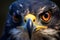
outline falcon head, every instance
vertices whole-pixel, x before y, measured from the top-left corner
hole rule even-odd
[[[15,28],[19,29],[18,31],[20,30],[19,34],[18,35],[20,35],[19,37],[21,37],[23,35],[20,32],[23,32],[23,34],[26,32],[28,33],[29,37],[31,40],[59,40],[60,38],[59,38],[59,29],[60,29],[60,26],[59,25],[60,25],[60,18],[59,18],[60,17],[60,12],[58,6],[53,2],[49,0],[19,0],[13,3],[13,5],[9,8],[14,11],[13,12],[11,12],[11,15],[12,15],[13,20],[16,23],[20,24]],[[25,38],[27,38],[25,37]],[[13,14],[12,14],[13,13]],[[19,25],[20,25],[20,26]],[[23,36],[24,36],[24,35]]]

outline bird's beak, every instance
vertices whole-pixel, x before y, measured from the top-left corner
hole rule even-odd
[[[36,17],[32,14],[27,14],[24,19],[26,24],[26,27],[28,31],[29,37],[31,38],[32,31],[35,26],[36,30],[36,31],[42,29],[42,28],[46,28],[48,27],[38,25],[34,24],[36,23]]]
[[[31,19],[28,19],[26,26],[27,30],[28,30],[29,38],[31,38],[32,31],[33,25],[33,21],[32,23]]]

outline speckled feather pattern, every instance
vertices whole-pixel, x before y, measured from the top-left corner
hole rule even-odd
[[[60,17],[59,19],[60,15],[60,10],[57,5],[53,2],[49,0],[17,0],[10,5],[8,15],[5,23],[5,27],[2,39],[0,40],[56,40],[60,40]],[[25,26],[24,23],[24,17],[27,13],[28,12],[32,13],[32,11],[35,16],[36,16],[38,24],[40,21],[40,24],[48,26],[48,29],[44,29],[40,30],[37,31],[32,31],[32,34],[31,39],[29,37],[27,30],[24,29]],[[52,14],[50,22],[47,24],[42,23],[41,20],[39,20],[38,16],[40,16],[38,15],[44,12],[49,10],[50,8],[52,13]],[[13,15],[19,15],[16,17],[19,18],[19,21],[15,22],[13,18]],[[22,27],[23,25],[24,27]],[[34,30],[34,28],[32,29]],[[19,16],[20,17],[18,17],[18,16]]]

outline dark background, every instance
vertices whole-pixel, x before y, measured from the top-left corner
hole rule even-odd
[[[0,0],[0,36],[1,36],[4,26],[4,24],[6,17],[7,14],[9,9],[8,9],[10,4],[16,0]],[[60,7],[60,0],[51,0],[54,2]]]

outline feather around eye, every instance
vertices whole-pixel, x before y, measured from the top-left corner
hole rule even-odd
[[[15,16],[13,16],[13,20],[18,21],[18,18]]]
[[[20,15],[13,15],[13,21],[14,19],[17,23],[21,18]]]
[[[40,15],[40,17],[42,20],[43,21],[47,23],[47,21],[48,23],[51,18],[51,13],[52,12],[48,11],[43,13]]]

